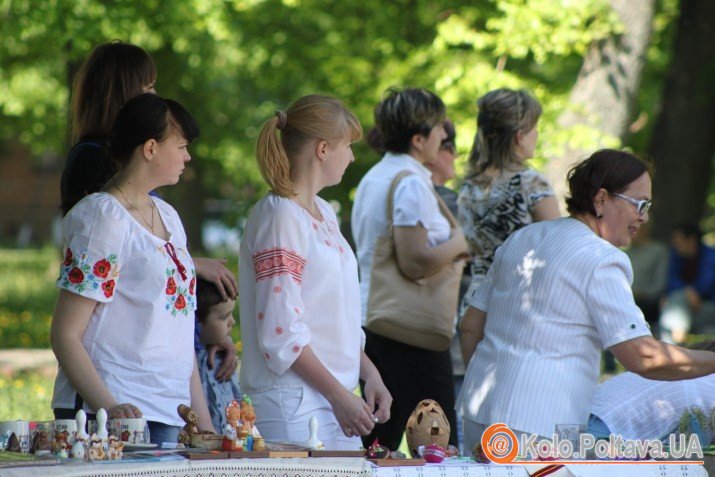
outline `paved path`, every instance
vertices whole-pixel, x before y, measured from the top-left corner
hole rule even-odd
[[[0,350],[0,375],[11,375],[18,371],[37,370],[41,370],[49,372],[55,372],[57,365],[57,361],[51,349],[11,349],[7,350]]]

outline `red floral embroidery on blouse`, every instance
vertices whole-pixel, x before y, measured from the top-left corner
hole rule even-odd
[[[298,353],[300,351],[300,347],[298,345],[294,345],[292,349],[294,353]]]
[[[167,295],[173,295],[176,293],[177,289],[176,283],[173,277],[169,277],[167,281],[166,289],[165,291]]]
[[[262,251],[253,255],[252,259],[256,276],[256,281],[262,280],[276,276],[289,274],[296,283],[300,284],[302,280],[302,273],[307,260],[295,252],[279,248]]]
[[[343,246],[339,246],[339,252],[342,254],[344,251],[345,250],[341,247]]]
[[[297,313],[295,314],[300,314],[300,312],[299,308],[295,307],[297,308],[294,308],[294,311]]]
[[[71,252],[70,248],[67,248],[63,264],[63,266],[69,266],[72,264],[73,256],[72,252]]]
[[[280,327],[276,327],[275,332],[275,333],[279,335],[283,333],[283,331],[282,327],[278,326]]]
[[[194,277],[193,276],[189,285],[189,292],[192,296],[193,295],[195,294],[195,290],[196,278]]]
[[[82,283],[84,279],[84,274],[79,268],[75,267],[70,270],[70,271],[68,275],[68,278],[71,283],[76,284]]]
[[[183,294],[179,294],[176,300],[174,305],[177,310],[181,310],[185,308],[186,306],[186,300]]]
[[[273,289],[273,290],[275,294],[279,294],[281,291],[281,287],[279,286],[275,286]]]
[[[265,315],[263,314],[265,313],[259,312],[257,316],[258,320],[263,320]]]
[[[93,273],[100,278],[106,278],[108,274],[111,269],[111,263],[105,259],[103,259],[96,262],[93,268]]]
[[[318,226],[317,224],[313,222],[312,225],[312,227],[315,228],[313,229],[317,231],[318,230]]]
[[[329,247],[331,246],[331,243],[327,240],[325,240],[325,244]]]
[[[101,287],[104,293],[105,297],[110,298],[113,294],[115,286],[115,281],[110,279],[111,280],[106,281],[101,284]]]

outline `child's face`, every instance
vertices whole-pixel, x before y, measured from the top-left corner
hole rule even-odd
[[[235,300],[227,300],[216,305],[210,308],[205,320],[201,327],[201,334],[200,339],[203,345],[208,345],[223,343],[228,335],[229,336],[235,321],[233,314],[233,310],[235,306]]]

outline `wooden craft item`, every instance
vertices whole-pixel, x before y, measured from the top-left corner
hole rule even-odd
[[[433,444],[446,448],[449,445],[450,425],[440,405],[435,400],[427,399],[418,403],[407,422],[406,429],[406,440],[412,457],[419,458],[418,448],[421,446],[427,446]]]
[[[353,451],[345,450],[313,450],[309,451],[310,458],[311,457],[364,457],[365,455],[364,451],[357,450]]]
[[[422,466],[425,464],[425,460],[421,458],[405,459],[391,459],[387,458],[385,459],[369,459],[367,460],[381,467],[409,466]]]

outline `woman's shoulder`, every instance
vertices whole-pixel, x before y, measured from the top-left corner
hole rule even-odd
[[[105,192],[98,192],[86,196],[82,199],[68,212],[63,221],[67,229],[77,231],[85,229],[89,232],[96,233],[105,230],[109,230],[113,234],[120,235],[129,227],[130,223],[126,209],[110,194]]]

